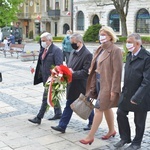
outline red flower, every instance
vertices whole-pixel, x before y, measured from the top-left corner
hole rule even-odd
[[[46,84],[47,87],[48,85],[48,91],[47,102],[49,106],[51,105],[53,107],[58,104],[56,103],[61,99],[60,94],[61,96],[62,92],[64,92],[68,82],[69,84],[72,80],[72,72],[67,66],[61,65],[59,66],[55,66],[51,71],[51,75],[47,81]],[[62,88],[63,86],[63,90]]]

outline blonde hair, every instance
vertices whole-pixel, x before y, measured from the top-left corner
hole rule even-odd
[[[118,39],[118,38],[115,33],[114,31],[111,27],[107,26],[102,26],[100,30],[99,31],[99,32],[103,31],[107,33],[111,38],[111,40],[114,44]]]

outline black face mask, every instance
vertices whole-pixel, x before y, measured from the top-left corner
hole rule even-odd
[[[78,48],[77,43],[72,43],[71,45],[74,50],[77,50],[79,47]]]

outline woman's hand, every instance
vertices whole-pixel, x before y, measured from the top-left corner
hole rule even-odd
[[[110,101],[115,101],[117,94],[118,93],[112,92],[111,91],[110,97]]]

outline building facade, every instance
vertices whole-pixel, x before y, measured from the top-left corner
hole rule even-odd
[[[34,38],[42,32],[45,31],[51,32],[53,36],[60,36],[66,34],[66,31],[70,29],[71,29],[71,12],[72,8],[71,1],[69,0],[26,0],[22,3],[21,3],[19,7],[20,11],[18,14],[18,21],[17,21],[23,29],[23,37],[25,38],[29,38],[30,34],[33,34],[33,38]]]
[[[93,24],[99,23],[102,25],[106,25],[111,26],[118,35],[121,35],[121,23],[119,15],[116,10],[111,0],[74,0],[74,31],[78,32],[83,33],[87,30],[88,26],[92,25]],[[144,0],[131,0],[129,3],[129,7],[128,14],[126,19],[127,23],[127,27],[128,33],[135,32],[139,33],[143,35],[149,35],[150,33],[150,1]],[[105,5],[103,5],[104,3],[105,1]]]
[[[18,15],[18,22],[23,29],[23,38],[29,38],[29,35],[33,35],[33,39],[42,32],[45,31],[51,32],[53,36],[60,36],[65,35],[67,30],[72,28],[73,32],[78,32],[82,34],[87,30],[89,26],[98,23],[102,25],[107,25],[111,26],[118,35],[121,35],[121,26],[120,17],[111,1],[112,0],[26,0],[20,4],[19,9],[22,11]],[[127,17],[127,27],[128,33],[135,32],[139,33],[143,35],[150,35],[150,1],[146,0],[133,0],[129,2],[129,9]],[[103,5],[104,1],[106,5]]]

